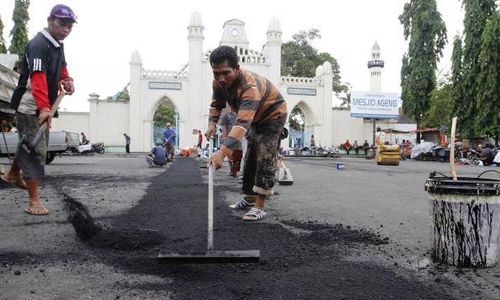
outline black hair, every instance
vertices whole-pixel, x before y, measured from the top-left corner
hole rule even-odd
[[[238,58],[236,50],[234,48],[227,46],[220,46],[212,51],[209,58],[210,64],[220,64],[225,62],[226,61],[231,68],[237,68],[238,66]]]

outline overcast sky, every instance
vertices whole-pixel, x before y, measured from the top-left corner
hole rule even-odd
[[[72,111],[88,111],[88,94],[95,92],[104,97],[113,95],[129,82],[129,64],[131,53],[135,48],[139,51],[146,69],[179,70],[188,60],[187,26],[191,15],[194,11],[200,12],[205,30],[204,51],[217,47],[222,35],[222,26],[225,21],[236,18],[245,22],[250,48],[260,51],[266,40],[266,33],[270,19],[275,16],[280,20],[284,42],[289,41],[294,33],[311,28],[319,28],[322,38],[312,45],[321,52],[330,52],[339,62],[342,81],[351,83],[353,90],[361,91],[369,89],[369,77],[366,63],[370,58],[372,46],[375,40],[379,43],[385,66],[382,77],[382,91],[400,93],[400,72],[402,55],[406,52],[408,44],[404,39],[398,16],[402,13],[405,0],[350,0],[266,1],[256,0],[248,2],[220,0],[216,1],[198,0],[173,1],[155,0],[131,1],[115,0],[71,0],[32,0],[29,9],[30,20],[28,24],[29,38],[33,37],[41,28],[46,27],[46,19],[53,5],[64,2],[73,9],[78,17],[72,33],[65,41],[65,50],[70,74],[75,80],[77,92],[63,101],[62,106]],[[449,71],[453,37],[463,31],[463,12],[460,0],[437,0],[438,8],[446,24],[448,32],[448,41],[438,70],[443,74]],[[4,39],[10,44],[9,33],[13,25],[12,16],[15,0],[0,0],[0,15],[4,25]]]

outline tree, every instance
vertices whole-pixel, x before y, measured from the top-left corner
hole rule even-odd
[[[496,7],[495,0],[463,0],[465,10],[464,25],[463,65],[462,66],[463,78],[462,82],[463,90],[463,95],[465,100],[461,124],[465,134],[470,137],[474,137],[477,131],[475,127],[475,119],[477,115],[477,101],[478,93],[477,80],[480,71],[479,60],[481,45],[481,38],[488,19],[490,19]]]
[[[423,115],[421,123],[422,127],[439,128],[446,126],[448,126],[451,118],[452,110],[452,84],[446,79],[445,81],[440,83],[436,89],[432,92],[430,100],[430,106],[428,111]]]
[[[452,108],[453,114],[461,120],[462,116],[464,116],[465,112],[464,110],[466,106],[465,99],[463,95],[463,90],[462,83],[463,79],[462,68],[462,42],[458,34],[454,39],[453,45],[452,60],[452,64],[451,68],[452,70],[451,85],[452,83],[451,94]],[[463,131],[459,125],[459,132]],[[461,121],[458,123],[461,124]]]
[[[3,37],[3,33],[4,25],[0,16],[0,54],[5,53],[7,53],[7,50],[4,38]]]
[[[27,23],[29,20],[28,8],[30,4],[30,0],[16,0],[12,19],[14,22],[14,26],[9,34],[12,38],[11,43],[9,47],[9,52],[12,54],[17,54],[20,58],[23,55],[25,46],[28,42]]]
[[[166,123],[175,124],[175,110],[171,106],[165,105],[160,105],[156,111],[153,118],[154,126],[159,127],[164,127]]]
[[[403,57],[403,63],[401,71],[401,77],[403,108],[405,114],[413,116],[416,122],[419,128],[422,115],[429,109],[431,94],[436,85],[436,76],[435,72],[439,58],[442,54],[442,50],[447,41],[446,32],[446,27],[437,9],[435,0],[413,0],[405,4],[403,13],[399,18],[403,26],[405,41],[410,38],[408,51]],[[420,134],[417,132],[417,143],[420,143]]]
[[[332,90],[338,93],[346,90],[346,86],[341,84],[340,68],[336,59],[330,54],[326,52],[322,52],[318,54],[318,50],[314,48],[311,44],[313,40],[321,38],[319,30],[314,28],[307,31],[300,31],[299,33],[292,36],[292,41],[285,42],[282,46],[282,52],[281,73],[285,75],[301,77],[314,77],[315,75],[317,66],[321,65],[326,61],[330,62],[332,66],[332,77],[333,79]]]
[[[500,131],[500,54],[499,50],[500,40],[500,12],[496,11],[488,22],[483,32],[480,53],[478,62],[479,64],[479,74],[477,80],[477,105],[476,126],[480,134],[488,134],[495,137],[496,146],[498,146]]]
[[[303,113],[299,107],[295,106],[292,110],[290,114],[289,122],[290,122],[289,126],[294,129],[298,131],[303,131],[304,129],[305,122],[304,121],[305,117]]]

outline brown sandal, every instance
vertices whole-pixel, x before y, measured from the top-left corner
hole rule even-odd
[[[8,177],[4,174],[5,175],[0,175],[0,179],[5,182],[10,184],[14,184],[18,187],[22,189],[27,189],[27,185],[23,178],[21,177],[20,176],[12,179],[6,178]]]
[[[49,213],[48,209],[46,208],[41,204],[33,206],[29,206],[26,210],[25,208],[25,212],[31,215],[38,216],[48,215]]]

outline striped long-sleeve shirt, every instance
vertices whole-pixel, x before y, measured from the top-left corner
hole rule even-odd
[[[221,114],[222,109],[226,107],[226,103],[230,106],[233,111],[237,112],[237,120],[224,143],[224,149],[230,153],[236,145],[236,142],[243,139],[251,124],[260,124],[270,120],[279,118],[287,114],[287,108],[285,100],[276,87],[267,79],[259,75],[241,68],[241,71],[232,87],[226,90],[219,86],[215,79],[213,82],[213,93],[209,117],[209,123],[217,123]]]

